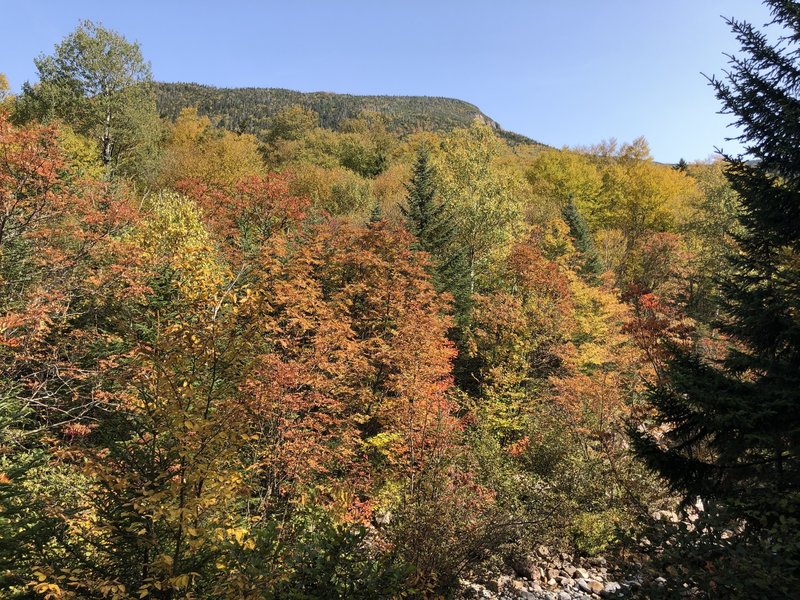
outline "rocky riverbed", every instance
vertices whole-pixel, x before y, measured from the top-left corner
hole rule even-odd
[[[626,575],[619,569],[609,564],[605,558],[578,558],[562,553],[552,553],[547,547],[539,547],[536,552],[515,563],[511,572],[504,574],[487,576],[461,581],[461,599],[533,600],[584,600],[628,597],[633,589],[641,587],[642,577]]]

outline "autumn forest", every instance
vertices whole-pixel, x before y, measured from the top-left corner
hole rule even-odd
[[[771,0],[766,3],[787,37],[733,19],[729,25],[743,48],[724,76],[710,79],[709,91],[740,130],[747,154],[671,165],[655,162],[644,138],[558,150],[504,130],[470,104],[438,98],[304,96],[284,91],[234,91],[154,82],[144,48],[98,23],[83,21],[51,51],[34,59],[39,78],[14,95],[0,74],[0,599],[189,599],[549,598],[791,598],[800,586],[800,131],[800,4]]]

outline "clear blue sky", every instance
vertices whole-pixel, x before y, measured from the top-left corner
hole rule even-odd
[[[158,81],[195,81],[220,86],[260,86],[353,93],[450,96],[474,103],[504,127],[554,146],[591,144],[613,137],[625,142],[644,134],[656,159],[666,162],[707,158],[717,145],[731,151],[729,117],[717,115],[718,104],[701,73],[720,73],[727,61],[722,53],[739,49],[720,15],[744,18],[762,26],[769,18],[766,9],[756,0],[497,0],[480,2],[468,0],[293,0],[275,1],[27,0],[6,3],[0,23],[0,72],[6,73],[14,90],[36,77],[32,59],[41,52],[48,53],[83,18],[93,19],[140,43]]]

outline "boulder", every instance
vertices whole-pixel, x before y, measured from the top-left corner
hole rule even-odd
[[[621,591],[621,585],[616,582],[607,582],[604,587],[603,591],[601,593],[602,596],[612,596],[616,594]]]
[[[540,580],[543,576],[542,571],[537,565],[537,558],[533,555],[527,555],[527,556],[512,562],[512,567],[519,576],[524,577],[532,581]]]
[[[587,582],[592,594],[601,594],[604,589],[604,585],[602,582],[592,579],[588,579]]]
[[[499,593],[510,583],[511,579],[510,577],[503,575],[498,577],[491,580],[486,583],[486,588],[491,591],[495,593]]]
[[[589,574],[587,570],[582,568],[576,568],[573,573],[572,576],[576,579],[587,579],[589,578]]]
[[[600,582],[596,580],[592,579],[577,579],[576,582],[579,588],[585,592],[591,594],[599,594],[604,590],[604,585]]]

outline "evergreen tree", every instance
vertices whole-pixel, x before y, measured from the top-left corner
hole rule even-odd
[[[686,575],[705,587],[710,596],[727,598],[790,597],[800,587],[800,117],[800,1],[767,0],[776,25],[783,28],[782,38],[775,42],[746,22],[728,21],[741,44],[744,56],[732,57],[726,79],[710,79],[726,113],[734,115],[746,155],[726,157],[728,179],[741,198],[737,252],[730,256],[731,274],[721,281],[723,318],[719,328],[734,342],[726,360],[715,363],[682,349],[676,350],[663,379],[650,396],[665,434],[634,433],[634,440],[642,456],[674,487],[689,498],[700,497],[706,505],[698,526],[670,546],[679,550]]]
[[[569,228],[575,247],[581,255],[582,263],[578,272],[591,283],[596,284],[600,281],[598,277],[603,271],[603,266],[595,247],[587,223],[575,205],[571,197],[562,210],[562,215]]]
[[[380,202],[376,201],[371,211],[369,219],[369,223],[372,224],[377,223],[384,220],[383,211]]]
[[[456,311],[459,315],[463,314],[468,303],[468,269],[464,252],[454,245],[455,231],[452,216],[446,204],[437,200],[436,179],[435,168],[430,164],[428,149],[423,146],[419,150],[414,164],[412,178],[406,186],[408,193],[406,206],[400,207],[408,228],[416,237],[418,249],[426,252],[431,256],[433,280],[437,290],[450,292],[454,296],[456,304]]]
[[[35,598],[29,584],[35,565],[36,549],[46,548],[52,537],[61,533],[56,520],[37,495],[46,484],[42,482],[42,473],[47,467],[47,456],[41,435],[36,429],[31,410],[16,398],[12,387],[2,385],[5,389],[0,397],[0,598]]]

